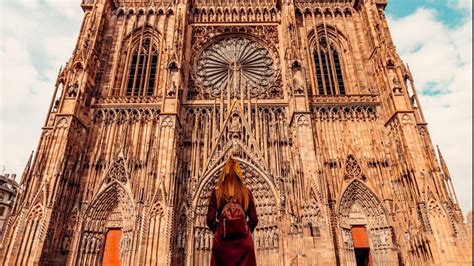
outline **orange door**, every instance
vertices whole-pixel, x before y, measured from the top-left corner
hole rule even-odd
[[[109,229],[106,235],[106,239],[105,244],[103,258],[102,262],[102,266],[119,266],[121,265],[120,260],[119,245],[121,237],[121,230],[119,229]]]
[[[356,257],[356,262],[357,266],[372,266],[373,264],[370,252],[370,250],[368,234],[367,230],[365,226],[353,226],[351,229],[352,233],[354,249]]]
[[[354,248],[369,248],[369,243],[367,229],[363,226],[354,226],[351,228],[354,246]]]

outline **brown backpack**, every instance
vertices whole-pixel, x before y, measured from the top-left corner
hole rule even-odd
[[[248,231],[248,228],[246,220],[246,216],[244,211],[240,204],[239,204],[235,198],[231,197],[226,205],[224,206],[219,219],[223,234],[222,233],[222,238],[226,240],[231,239],[235,239],[240,238],[246,235]]]

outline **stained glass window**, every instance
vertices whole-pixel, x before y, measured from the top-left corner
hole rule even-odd
[[[145,38],[141,44],[137,44],[133,51],[128,74],[128,80],[126,90],[126,96],[153,96],[156,80],[158,57],[157,47],[152,44],[150,38]]]
[[[320,95],[332,95],[337,94],[344,95],[345,93],[344,78],[342,73],[342,69],[340,57],[338,51],[333,44],[328,42],[325,38],[321,38],[318,45],[319,49],[315,48],[313,55],[313,59],[315,63],[315,74],[317,83],[318,93]]]

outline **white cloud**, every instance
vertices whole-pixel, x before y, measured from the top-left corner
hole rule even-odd
[[[1,105],[0,110],[1,114],[1,134],[0,139],[2,146],[0,156],[0,164],[6,164],[9,170],[14,170],[18,174],[28,156],[29,152],[37,146],[34,143],[39,135],[39,129],[42,125],[40,124],[44,119],[51,92],[51,85],[49,82],[41,81],[38,71],[32,66],[31,59],[24,43],[16,39],[11,38],[6,40],[0,54],[2,68],[1,71]]]
[[[81,10],[80,3],[82,1],[72,0],[45,0],[46,4],[50,7],[56,9],[57,12],[62,14],[65,17],[74,17],[82,13],[82,8]]]
[[[465,10],[471,11],[471,15],[472,13],[472,0],[453,0],[449,1],[449,3],[450,5],[456,8],[463,9],[467,9]]]
[[[462,207],[465,211],[472,208],[472,147],[472,75],[472,23],[469,19],[460,26],[451,28],[436,19],[436,14],[434,10],[421,8],[411,15],[397,20],[389,19],[389,25],[398,51],[403,60],[409,64],[414,77],[418,92],[421,96],[421,105],[428,123],[433,143],[439,145],[450,170],[458,197]],[[423,90],[433,88],[440,90],[441,94],[431,96],[422,94]],[[461,1],[454,3],[460,8],[468,5],[472,5],[472,1]]]
[[[33,8],[38,6],[38,2],[40,1],[36,0],[18,0],[18,3],[25,6],[26,7],[31,7]]]
[[[39,138],[52,95],[55,81],[60,65],[64,65],[71,55],[74,47],[80,25],[82,13],[80,9],[80,1],[49,0],[50,4],[43,1],[26,0],[18,1],[9,0],[1,2],[0,16],[0,172],[5,165],[5,172],[20,175],[31,151],[37,148]],[[66,17],[68,10],[75,10],[73,15]]]
[[[71,57],[77,40],[75,36],[59,36],[51,38],[44,39],[42,43],[45,49],[45,55],[47,55],[50,60],[52,66],[59,68],[60,65],[64,65],[69,58]]]

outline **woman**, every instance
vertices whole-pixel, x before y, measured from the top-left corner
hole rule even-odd
[[[252,193],[245,185],[243,181],[243,175],[239,163],[232,158],[229,158],[219,179],[216,187],[211,193],[207,216],[207,225],[214,234],[212,251],[211,266],[230,266],[234,265],[245,266],[252,266],[256,265],[256,260],[253,241],[251,234],[257,225],[258,221],[256,210]],[[247,218],[247,224],[250,230],[247,230],[247,233],[236,239],[227,239],[223,238],[223,227],[219,222],[223,208],[229,202],[232,197],[243,209]]]

